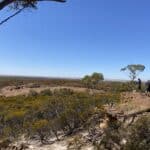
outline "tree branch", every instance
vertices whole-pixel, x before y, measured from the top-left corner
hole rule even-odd
[[[12,15],[8,17],[0,22],[0,26],[6,22],[10,19],[17,15],[17,14],[21,13],[23,9],[25,9],[25,7],[21,9],[20,9]]]
[[[117,114],[113,114],[109,112],[105,114],[107,115],[109,119],[114,120],[118,120],[119,118],[123,118],[123,122],[125,122],[127,119],[132,118],[133,118],[133,119],[139,115],[141,115],[145,113],[149,113],[150,112],[150,108],[146,108],[148,109],[141,110],[133,113],[122,115],[115,113]]]
[[[1,10],[7,6],[15,1],[16,0],[2,0],[4,1],[0,2],[0,10]]]
[[[139,111],[129,114],[122,116],[120,117],[125,117],[126,119],[132,117],[134,117],[138,115],[142,115],[141,114],[150,112],[150,108],[149,108]]]
[[[0,2],[0,10],[1,10],[8,6],[9,5],[18,1],[25,1],[23,0],[3,0],[1,1]],[[35,0],[38,2],[50,1],[48,2],[52,1],[51,2],[53,1],[54,2],[62,2],[62,3],[67,1],[65,0]]]

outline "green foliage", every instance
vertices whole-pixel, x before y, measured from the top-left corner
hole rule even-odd
[[[50,86],[69,86],[78,87],[82,87],[81,81],[78,79],[66,79],[48,78],[28,77],[11,77],[1,76],[0,79],[0,88],[2,88],[6,86],[12,86],[17,85],[15,86],[27,85],[27,87],[31,88],[35,87],[35,88],[39,85]],[[36,87],[35,86],[36,84]]]
[[[38,94],[36,91],[32,90],[30,90],[28,96],[31,97],[36,97]]]
[[[50,129],[49,126],[50,128],[48,120],[44,119],[40,119],[34,122],[33,123],[31,126],[32,130],[30,131],[33,131],[28,134],[33,135],[31,134],[36,135],[40,138],[40,140],[43,145],[45,141],[46,143],[48,136],[49,138],[50,133]]]
[[[113,93],[97,94],[91,95],[86,92],[75,92],[71,90],[67,89],[56,90],[52,95],[43,94],[39,94],[35,96],[30,96],[26,97],[22,96],[11,97],[5,98],[7,97],[0,97],[0,108],[2,108],[0,114],[0,139],[5,137],[9,138],[14,139],[18,137],[23,134],[29,137],[37,136],[42,143],[46,142],[47,139],[51,134],[56,136],[57,139],[59,139],[58,135],[58,131],[62,131],[66,134],[71,134],[75,129],[84,125],[84,124],[93,114],[95,110],[95,107],[99,108],[103,108],[103,104],[110,102],[118,102],[120,97],[118,93]]]
[[[43,90],[39,93],[43,96],[46,96],[44,95],[51,96],[52,95],[52,91],[51,93],[50,89],[46,89],[44,90]]]
[[[5,116],[5,119],[6,121],[15,119],[19,119],[19,120],[25,116],[25,111],[13,111],[15,112],[7,113],[9,114]]]
[[[46,127],[47,127],[48,123],[48,121],[44,119],[43,120],[39,120],[34,122],[33,125],[33,129],[36,130],[40,130]]]
[[[82,80],[76,79],[55,79],[37,78],[19,77],[0,77],[0,88],[4,87],[5,86],[10,86],[16,84],[14,85],[21,86],[23,84],[28,86],[31,83],[33,83],[37,85],[52,86],[60,86],[83,87],[92,88],[92,84],[85,78],[87,80],[83,80],[84,78]],[[102,81],[104,82],[100,82],[93,88],[96,88],[98,90],[102,90],[106,92],[116,92],[127,91],[131,91],[131,86],[127,83],[112,81]]]
[[[150,146],[150,117],[146,116],[148,117],[143,117],[137,120],[135,124],[130,128],[128,137],[127,144],[125,148],[127,150],[131,150],[129,149],[136,150],[149,150]]]
[[[106,149],[112,149],[131,150],[149,150],[150,146],[150,116],[146,115],[148,116],[143,116],[141,117],[135,122],[130,126],[127,127],[126,125],[124,126],[121,121],[120,123],[118,120],[109,120],[108,125],[108,126],[105,130],[103,137],[100,141],[100,143],[96,141],[94,141],[94,145],[97,150]]]
[[[82,81],[85,86],[89,88],[95,88],[95,86],[97,86],[100,81],[104,80],[104,77],[102,73],[98,73],[94,72],[91,76],[87,75],[83,77]]]
[[[139,73],[144,71],[145,70],[145,66],[140,64],[133,64],[129,65],[121,69],[121,71],[129,71],[129,76],[132,81],[134,81],[137,77]]]
[[[61,96],[61,95],[64,96],[72,95],[74,92],[73,90],[65,88],[61,89],[55,89],[54,91],[54,95]]]
[[[112,120],[108,122],[108,128],[105,129],[105,133],[102,140],[101,139],[101,144],[99,145],[100,144],[95,144],[95,146],[99,149],[97,150],[106,149],[116,149],[114,145],[116,145],[120,146],[121,140],[123,139],[124,135],[121,129],[120,130],[121,125],[119,121],[118,123],[116,120]]]
[[[133,89],[136,89],[136,84],[135,83],[127,82],[123,82],[125,83],[121,83],[115,86],[114,89],[116,92],[126,92],[133,91]]]
[[[0,10],[7,6],[11,4],[11,8],[15,9],[19,9],[23,7],[24,8],[38,8],[36,6],[38,5],[36,4],[42,0],[15,0],[7,1],[9,0],[4,0],[0,2]],[[65,0],[48,0],[50,1],[61,2],[65,2]]]
[[[84,78],[82,80],[83,84],[88,88],[90,88],[91,84],[91,77],[88,75],[84,76]]]
[[[92,82],[96,84],[97,83],[100,81],[104,80],[104,77],[102,73],[98,73],[94,72],[91,76]]]

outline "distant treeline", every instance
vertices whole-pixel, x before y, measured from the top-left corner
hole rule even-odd
[[[46,85],[53,86],[62,85],[66,86],[64,85],[69,86],[81,86],[82,84],[81,85],[81,81],[80,79],[76,79],[62,78],[48,78],[44,77],[46,78],[42,77],[29,77],[13,76],[0,76],[0,88],[1,88],[5,86],[12,86],[16,85],[16,86],[24,84],[33,83],[41,85]]]
[[[109,91],[113,92],[116,91],[122,92],[126,91],[130,91],[137,88],[136,85],[137,87],[136,83],[132,85],[130,81],[122,82],[124,81],[104,81],[106,80],[96,83],[98,84],[94,84],[94,88],[92,84],[87,85],[82,79],[78,79],[60,78],[47,78],[37,77],[33,77],[9,76],[0,76],[0,89],[6,86],[19,86],[24,84],[28,84],[32,83],[41,86],[41,85],[50,86],[60,86],[77,87],[84,87],[89,89],[93,89],[93,88],[98,90]],[[145,84],[143,81],[142,87],[143,91],[146,87],[145,88]]]

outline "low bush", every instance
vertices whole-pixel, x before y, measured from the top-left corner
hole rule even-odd
[[[136,121],[134,125],[130,127],[129,132],[127,143],[125,147],[125,150],[130,150],[128,149],[137,150],[149,150],[150,148],[150,117],[148,116],[144,117],[142,117]]]
[[[33,97],[38,96],[38,93],[36,91],[32,90],[30,90],[28,94],[29,97]]]
[[[46,96],[44,95],[51,96],[52,95],[52,91],[51,93],[50,89],[46,89],[44,90],[43,90],[39,93],[43,96]]]
[[[47,91],[41,93],[43,94],[38,94],[33,91],[27,97],[21,96],[12,97],[6,98],[0,98],[0,108],[2,108],[0,114],[0,139],[5,138],[9,138],[14,139],[18,137],[23,134],[31,138],[35,136],[39,138],[39,139],[43,144],[49,136],[54,135],[59,139],[58,135],[58,131],[61,131],[68,135],[72,133],[77,128],[83,126],[86,121],[95,113],[95,107],[100,109],[98,110],[102,110],[104,104],[108,103],[110,101],[116,103],[119,101],[120,94],[116,93],[112,94],[112,93],[90,95],[89,93],[85,92],[79,93],[81,92],[75,92],[71,90],[67,89],[63,89],[59,90],[55,90],[53,94],[51,94]],[[103,114],[103,112],[99,112]]]

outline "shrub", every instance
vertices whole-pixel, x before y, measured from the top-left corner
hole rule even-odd
[[[36,97],[38,94],[36,91],[32,90],[30,90],[28,94],[29,97]]]
[[[65,88],[61,88],[63,89],[58,89],[60,90],[56,89],[55,88],[54,92],[55,95],[59,95],[66,96],[71,95],[75,92],[73,90]]]
[[[52,95],[52,91],[51,93],[50,89],[46,89],[44,90],[43,90],[39,93],[43,96],[51,96]]]
[[[13,111],[7,113],[7,116],[6,114],[4,119],[5,119],[4,135],[6,134],[10,134],[8,135],[14,138],[17,138],[19,134],[22,134],[23,132],[23,125],[25,114],[26,112],[21,110],[19,111],[15,111],[11,112]]]
[[[48,137],[50,133],[49,130],[50,132],[49,125],[49,124],[47,120],[46,119],[43,119],[35,121],[32,125],[32,132],[39,137],[42,144],[44,144],[47,140]]]
[[[150,118],[148,115],[147,117],[143,117],[137,120],[135,124],[130,128],[128,137],[127,144],[125,148],[127,150],[131,149],[134,150],[149,150],[150,146]]]
[[[104,104],[110,101],[115,103],[119,101],[119,94],[115,93],[111,94],[112,93],[98,94],[91,95],[86,92],[75,92],[71,90],[67,89],[62,89],[60,90],[56,90],[53,94],[48,96],[44,94],[43,95],[35,93],[34,91],[30,92],[29,96],[25,97],[21,96],[11,97],[7,98],[7,97],[0,98],[0,106],[1,110],[0,115],[0,141],[4,137],[12,138],[18,137],[23,134],[29,137],[38,136],[42,143],[46,142],[47,138],[53,133],[59,140],[58,134],[57,136],[58,131],[62,131],[66,134],[70,134],[74,132],[76,128],[83,126],[88,119],[95,113],[95,107],[99,109],[99,114],[103,114],[102,110]]]

